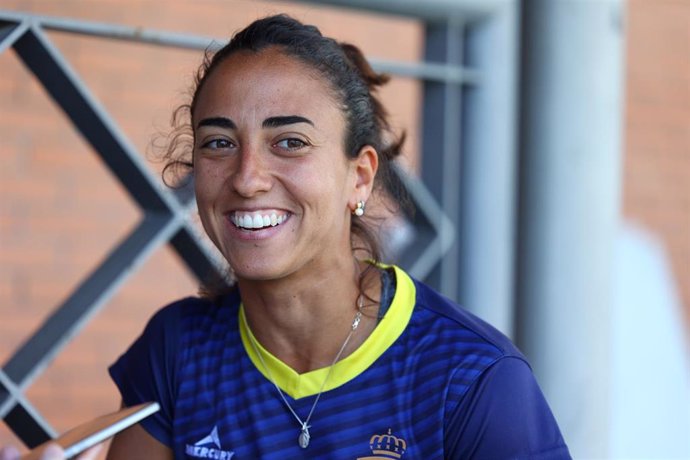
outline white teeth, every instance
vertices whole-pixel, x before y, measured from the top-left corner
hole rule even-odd
[[[270,214],[253,213],[247,214],[241,214],[237,213],[232,216],[232,221],[235,226],[247,229],[259,229],[271,226],[275,226],[281,224],[287,219],[287,215],[278,215],[274,212]]]

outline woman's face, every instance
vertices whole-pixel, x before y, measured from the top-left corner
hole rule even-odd
[[[241,52],[230,56],[210,74],[198,96],[193,116],[195,136],[194,153],[195,190],[200,217],[205,230],[227,260],[238,279],[269,280],[299,275],[312,275],[344,262],[351,263],[350,234],[350,210],[359,199],[365,199],[356,161],[349,160],[344,152],[345,119],[326,81],[304,64],[273,49],[267,49],[257,54]]]

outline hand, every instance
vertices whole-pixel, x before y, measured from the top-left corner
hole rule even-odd
[[[39,460],[64,460],[65,458],[64,452],[62,448],[56,444],[48,444]],[[4,448],[0,449],[0,460],[20,460],[20,453],[14,446],[9,446]],[[77,460],[94,460],[102,447],[101,443],[85,451],[77,457]]]
[[[0,460],[15,460],[20,458],[20,454],[18,450],[13,446],[8,446],[1,449],[0,450]]]

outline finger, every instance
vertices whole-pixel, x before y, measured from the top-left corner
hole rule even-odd
[[[41,456],[41,460],[65,460],[65,455],[63,450],[58,444],[52,443],[46,447]]]
[[[1,449],[0,450],[0,460],[18,460],[20,457],[20,453],[18,449],[13,446],[8,446]]]
[[[97,457],[98,453],[102,450],[103,444],[99,444],[97,445],[92,447],[87,450],[78,457],[78,460],[93,460]]]

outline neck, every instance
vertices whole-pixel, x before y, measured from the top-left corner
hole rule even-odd
[[[237,280],[249,326],[257,341],[272,354],[299,373],[330,366],[351,330],[352,322],[358,309],[357,302],[360,295],[359,280],[360,266],[352,263],[350,267],[338,267],[326,272],[321,272],[318,277],[301,282],[295,280],[261,281]],[[357,349],[375,327],[376,318],[365,314],[340,358],[344,358]],[[380,281],[377,276],[368,276],[364,295],[378,300],[380,289]]]

